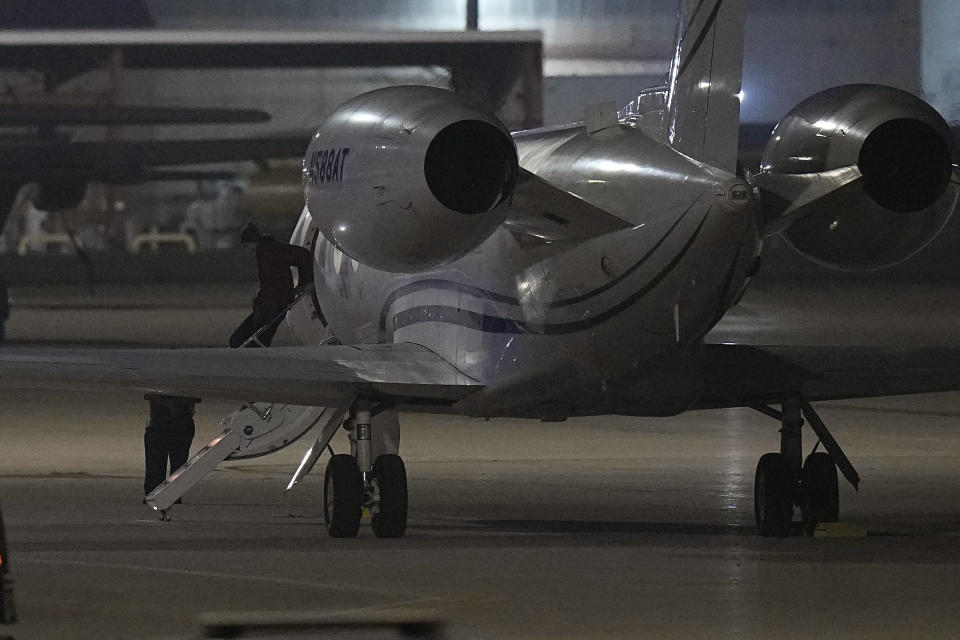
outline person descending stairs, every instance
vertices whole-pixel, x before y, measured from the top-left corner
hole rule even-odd
[[[253,223],[248,223],[241,232],[240,238],[241,244],[255,248],[260,289],[252,301],[252,311],[231,335],[229,345],[233,348],[244,346],[268,347],[281,321],[291,306],[298,301],[314,278],[313,257],[305,247],[280,242],[268,235],[262,235]],[[297,268],[297,286],[294,286],[291,268]]]

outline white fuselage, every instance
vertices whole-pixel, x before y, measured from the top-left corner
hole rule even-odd
[[[583,126],[514,135],[521,167],[592,204],[630,222],[634,227],[577,243],[541,242],[501,226],[477,248],[442,268],[399,274],[375,270],[349,258],[321,234],[305,208],[293,240],[310,248],[316,257],[316,299],[332,332],[342,343],[413,342],[431,349],[486,387],[456,408],[471,415],[507,415],[553,419],[603,413],[659,414],[683,411],[696,397],[698,371],[694,354],[702,338],[741,293],[759,249],[759,213],[752,191],[737,177],[684,156],[639,129],[620,124],[588,136]],[[319,340],[316,320],[302,312],[289,318],[294,332],[305,344]]]

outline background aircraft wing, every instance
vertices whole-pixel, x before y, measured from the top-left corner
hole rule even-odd
[[[841,346],[783,345],[707,344],[705,350],[705,388],[697,407],[702,408],[744,406],[754,403],[779,403],[785,396],[798,393],[808,401],[815,401],[945,391],[960,389],[960,347],[932,347],[847,345]]]
[[[533,56],[539,64],[543,38],[539,31],[384,31],[348,32],[241,30],[87,29],[65,30],[0,30],[0,69],[45,69],[72,68],[83,62],[95,67],[119,49],[125,67],[142,69],[161,68],[276,68],[450,65],[465,66],[496,53],[502,53],[506,59]]]
[[[483,387],[431,351],[414,344],[387,344],[383,345],[227,349],[223,348],[204,349],[6,350],[0,353],[0,385],[15,388],[56,388],[74,390],[111,390],[126,389],[139,392],[231,400],[279,402],[302,405],[331,406],[360,394],[415,403],[451,403]]]
[[[199,124],[229,124],[260,123],[269,121],[270,116],[267,112],[256,109],[209,108],[154,106],[53,104],[34,103],[30,104],[0,104],[0,126],[54,126],[69,125],[102,126]]]
[[[76,179],[111,182],[134,182],[151,179],[150,169],[165,166],[242,161],[260,161],[276,158],[298,158],[302,156],[310,139],[310,134],[297,134],[236,138],[193,140],[152,140],[130,141],[76,142],[63,140],[39,141],[32,139],[15,139],[0,140],[0,173],[8,177],[41,175],[47,177],[55,177],[59,174]]]

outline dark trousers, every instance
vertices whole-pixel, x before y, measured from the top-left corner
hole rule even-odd
[[[190,448],[195,432],[194,421],[190,420],[177,425],[166,424],[160,425],[148,424],[144,434],[145,467],[144,490],[144,495],[149,494],[167,478],[169,460],[169,473],[174,472],[188,460]]]
[[[259,294],[254,301],[253,312],[247,316],[230,337],[229,344],[230,348],[238,348],[262,327],[272,322],[268,327],[261,332],[257,339],[264,347],[270,345],[282,319],[278,317],[289,303],[289,300],[264,300]],[[247,346],[259,346],[256,341]]]

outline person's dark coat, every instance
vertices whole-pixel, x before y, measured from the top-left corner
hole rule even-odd
[[[279,242],[270,236],[258,236],[256,252],[260,289],[253,301],[252,312],[231,335],[229,345],[234,348],[241,346],[262,327],[267,327],[258,336],[257,341],[264,346],[269,346],[276,331],[285,308],[294,300],[296,295],[291,268],[297,268],[298,286],[303,287],[313,282],[313,258],[310,252],[303,247]]]
[[[302,287],[313,282],[313,259],[311,253],[305,247],[278,242],[270,236],[262,236],[258,242],[256,251],[260,291],[263,302],[279,304],[281,308],[293,300],[295,293],[291,267],[296,267],[298,274],[298,285]]]

